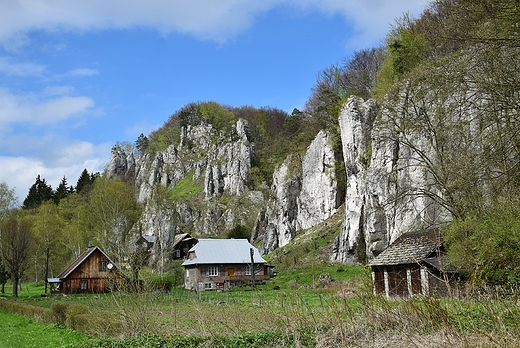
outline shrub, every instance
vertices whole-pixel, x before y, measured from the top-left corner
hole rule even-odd
[[[67,311],[69,304],[64,303],[60,302],[56,302],[51,305],[51,311],[53,319],[55,323],[61,325],[65,325],[66,323],[67,315]]]
[[[52,317],[51,310],[47,308],[38,307],[30,305],[29,304],[15,301],[4,300],[0,300],[0,309],[13,314],[18,314],[24,316],[28,318],[32,318],[39,322],[52,323]]]
[[[72,304],[68,306],[66,313],[66,326],[72,329],[76,329],[80,330],[80,329],[83,325],[81,324],[84,324],[80,317],[80,315],[88,313],[88,307],[82,304]]]

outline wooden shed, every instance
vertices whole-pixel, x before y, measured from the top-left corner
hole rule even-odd
[[[198,243],[198,239],[194,238],[188,233],[183,233],[181,234],[177,234],[174,239],[173,245],[174,251],[174,259],[184,259],[188,256],[188,251],[196,244]]]
[[[84,252],[62,272],[55,278],[47,279],[51,285],[55,283],[59,292],[63,294],[88,293],[96,293],[113,291],[118,289],[122,282],[123,276],[115,264],[101,249],[96,246],[91,246]]]
[[[415,232],[405,233],[399,237],[386,249],[369,263],[372,273],[374,293],[383,295],[389,298],[408,298],[414,295],[433,296],[442,296],[458,295],[460,291],[459,286],[459,275],[457,271],[450,263],[446,255],[439,229],[428,229]]]

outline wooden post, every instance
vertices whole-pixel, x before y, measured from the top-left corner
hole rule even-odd
[[[252,248],[250,248],[251,266],[252,285],[252,288],[256,290],[255,277],[255,272],[254,255],[254,249]]]

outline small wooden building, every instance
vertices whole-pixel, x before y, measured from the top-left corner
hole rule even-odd
[[[249,284],[253,281],[258,282],[270,279],[269,268],[257,249],[249,243],[247,239],[200,239],[198,243],[189,250],[187,259],[182,264],[185,268],[185,289],[202,290],[229,289],[244,284]],[[253,258],[253,264],[251,261],[251,253]]]
[[[55,283],[59,292],[63,294],[88,293],[96,293],[114,291],[120,286],[123,278],[121,273],[117,267],[101,249],[95,246],[91,246],[84,252],[62,272],[55,278],[49,278],[48,281],[51,285]]]
[[[191,249],[194,245],[198,243],[198,239],[191,237],[190,233],[183,233],[181,234],[177,234],[174,239],[173,245],[174,251],[174,259],[184,259],[187,257],[189,249]]]
[[[446,256],[441,235],[439,229],[428,229],[415,232],[405,233],[399,237],[386,249],[369,263],[372,273],[374,293],[383,295],[389,298],[408,298],[414,295],[433,296],[442,296],[459,295],[458,272],[450,263]]]

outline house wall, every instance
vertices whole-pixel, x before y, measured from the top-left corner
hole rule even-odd
[[[89,293],[106,292],[112,289],[115,285],[117,276],[114,270],[110,270],[106,267],[110,261],[101,253],[97,249],[67,277],[61,284],[61,293]],[[100,262],[104,262],[105,270],[100,270]]]
[[[229,289],[244,284],[249,284],[253,276],[250,274],[248,264],[228,264],[220,265],[205,264],[203,265],[190,266],[185,268],[185,288],[188,289],[211,290],[220,289]],[[269,279],[268,267],[260,264],[255,264],[255,281],[261,281]]]
[[[438,270],[424,267],[420,268],[415,264],[411,265],[393,266],[376,266],[372,267],[373,290],[375,294],[386,296],[388,298],[408,298],[414,295],[435,296],[444,297],[459,294],[460,290],[456,278],[451,275],[449,279],[445,279]]]

